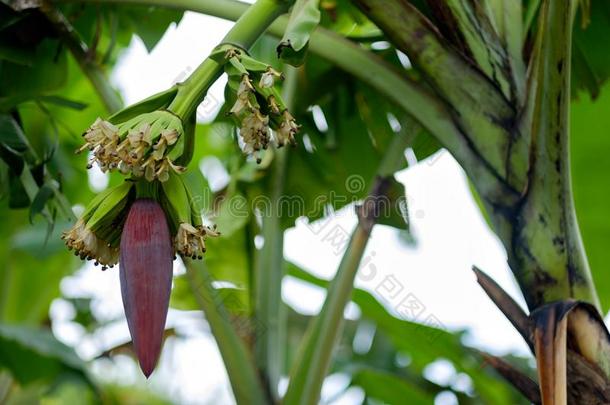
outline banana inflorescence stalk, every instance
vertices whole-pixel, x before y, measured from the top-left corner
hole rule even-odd
[[[236,24],[216,51],[199,66],[186,81],[118,112],[107,119],[98,118],[83,135],[84,144],[77,152],[89,151],[90,156],[89,169],[95,164],[104,172],[119,172],[126,177],[122,184],[104,191],[94,198],[73,228],[61,235],[67,246],[83,259],[94,260],[105,269],[120,262],[120,282],[125,312],[135,351],[144,374],[148,377],[155,367],[161,350],[172,280],[172,263],[176,255],[190,259],[202,259],[206,250],[205,239],[221,235],[214,226],[205,226],[201,213],[195,209],[193,194],[182,177],[193,155],[196,108],[224,68],[229,74],[229,97],[236,100],[231,112],[240,128],[240,138],[247,154],[257,154],[273,140],[276,147],[293,142],[298,126],[286,107],[275,85],[281,75],[269,66],[248,56],[246,50],[284,9],[285,3],[273,0],[258,0]]]

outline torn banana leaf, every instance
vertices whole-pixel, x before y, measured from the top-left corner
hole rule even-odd
[[[319,0],[297,0],[291,12],[287,27],[283,37],[277,48],[278,57],[285,62],[294,66],[299,66],[303,64],[307,50],[310,36],[313,31],[320,22]]]

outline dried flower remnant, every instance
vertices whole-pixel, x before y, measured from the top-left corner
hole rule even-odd
[[[289,111],[285,110],[283,114],[281,123],[279,125],[279,129],[274,131],[277,147],[281,147],[287,144],[291,145],[295,144],[295,136],[299,130],[299,126],[297,125],[296,121]]]
[[[183,256],[193,259],[202,259],[206,250],[205,241],[208,236],[216,237],[220,236],[220,232],[217,231],[216,226],[210,227],[203,225],[194,226],[189,223],[181,223],[174,241],[174,246],[176,251]]]
[[[282,74],[279,72],[270,67],[268,67],[267,71],[261,75],[261,78],[259,82],[259,86],[262,88],[272,88],[275,84],[276,78],[282,78]]]
[[[244,74],[240,82],[239,87],[236,93],[237,97],[237,100],[230,112],[233,114],[239,114],[245,110],[250,110],[255,109],[250,100],[250,99],[254,94],[255,90],[250,79],[249,75]]]
[[[93,152],[93,160],[88,164],[88,168],[91,168],[93,163],[97,162],[102,171],[112,170],[118,163],[118,159],[116,159],[116,148],[119,142],[118,127],[107,121],[97,118],[91,126],[83,135],[85,143],[82,147],[77,150],[77,154],[85,150],[89,150]]]
[[[269,131],[269,117],[261,114],[260,111],[256,111],[247,115],[242,121],[240,131],[240,135],[244,144],[244,148],[243,149],[245,153],[255,156],[257,163],[260,163],[261,159],[258,153],[262,150],[267,149],[270,140]]]

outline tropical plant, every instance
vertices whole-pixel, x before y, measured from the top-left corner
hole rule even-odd
[[[146,377],[153,371],[161,349],[167,309],[202,310],[218,345],[237,403],[315,404],[330,371],[349,374],[351,385],[363,388],[368,401],[388,403],[432,403],[439,392],[452,391],[462,403],[610,404],[610,336],[602,318],[610,303],[610,279],[605,271],[610,222],[601,205],[607,193],[607,137],[597,135],[608,126],[609,90],[602,87],[610,68],[604,41],[610,32],[610,4],[601,0],[383,0],[258,0],[251,5],[234,0],[3,0],[0,4],[0,182],[2,226],[0,321],[0,399],[17,402],[41,396],[62,401],[120,402],[157,400],[98,383],[78,356],[44,328],[52,299],[60,295],[59,282],[83,263],[68,254],[60,239],[81,259],[93,260],[105,269],[119,263],[124,307],[137,358]],[[522,336],[536,359],[535,371],[523,358],[491,356],[463,343],[460,332],[449,332],[434,324],[395,318],[372,294],[353,285],[374,226],[389,225],[411,238],[403,188],[393,175],[408,166],[403,153],[409,147],[420,162],[444,148],[462,165],[483,215],[506,248],[509,264],[529,308],[522,308],[482,270],[474,268],[479,284]],[[126,108],[106,76],[135,33],[152,50],[171,22],[178,22],[187,10],[235,21],[234,26],[212,53],[184,81]],[[284,232],[303,216],[312,225],[351,203],[359,216],[333,280],[323,280],[284,259]],[[304,317],[282,302],[282,281],[287,275],[328,291],[320,314]],[[473,380],[472,393],[433,383],[421,377],[425,366],[443,357]],[[213,123],[197,123],[197,108],[223,72],[228,77],[224,104]],[[221,160],[231,179],[214,194],[196,165],[206,156]],[[94,196],[85,186],[88,168],[95,166],[110,174],[110,187]],[[362,353],[351,346],[356,331],[369,323],[377,327],[370,348]],[[344,309],[351,300],[361,308],[362,318],[344,320]],[[186,266],[186,274],[171,278],[173,254]],[[285,392],[280,390],[282,375],[290,377]],[[395,361],[406,353],[411,360],[406,366]],[[326,117],[326,129],[317,124],[316,115]],[[82,324],[95,328],[90,315]]]

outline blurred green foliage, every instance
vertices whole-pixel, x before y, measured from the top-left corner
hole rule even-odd
[[[29,403],[44,398],[53,403],[163,404],[167,402],[145,391],[95,382],[88,369],[89,365],[50,333],[49,309],[52,301],[61,296],[60,281],[83,265],[65,249],[59,237],[72,220],[65,212],[65,197],[70,206],[85,205],[94,194],[87,181],[86,156],[72,153],[81,143],[80,134],[99,116],[108,116],[95,90],[43,12],[34,8],[18,12],[0,1],[0,269],[0,403]],[[284,229],[292,226],[298,216],[307,216],[310,222],[322,218],[330,207],[337,209],[365,196],[385,148],[396,132],[392,122],[410,126],[409,118],[374,91],[311,53],[299,71],[295,117],[303,124],[302,139],[290,155],[285,193],[303,200],[300,211],[282,217]],[[438,392],[451,391],[464,403],[523,404],[522,398],[485,366],[476,350],[462,344],[463,331],[453,333],[396,318],[367,291],[355,290],[353,300],[362,310],[362,319],[347,322],[333,371],[350,376],[350,385],[363,388],[370,403],[431,403]],[[228,203],[243,198],[247,207],[258,196],[270,194],[269,159],[258,165],[242,156],[235,141],[235,128],[223,118],[224,107],[214,123],[197,125],[196,148],[188,181],[201,193],[197,200],[223,231],[223,237],[209,241],[206,263],[215,280],[226,282],[219,290],[233,315],[250,314],[252,301],[252,271],[255,252],[254,237],[261,229],[255,213],[247,209],[237,218]],[[598,43],[609,37],[608,11],[596,0],[589,28],[576,27],[574,56],[575,100],[572,107],[572,163],[577,212],[598,291],[605,311],[610,307],[610,274],[605,269],[610,241],[610,219],[603,202],[610,194],[610,160],[606,156],[610,150],[610,89],[600,90],[610,68],[608,55]],[[170,25],[180,21],[182,13],[161,8],[77,3],[60,7],[82,42],[89,45],[89,59],[104,72],[111,72],[118,58],[136,34],[151,51]],[[322,24],[363,44],[399,69],[404,69],[391,46],[374,49],[370,44],[381,39],[381,32],[346,1],[338,1],[335,10],[322,13]],[[450,361],[457,371],[466,374],[473,383],[469,390],[433,384],[422,376],[426,366],[441,358]],[[229,176],[228,184],[213,193],[197,166],[205,159],[219,160]],[[176,277],[171,305],[178,310],[194,310],[198,307],[184,276]],[[292,358],[310,318],[292,311],[289,316],[288,363]],[[418,131],[410,146],[421,161],[439,150],[439,145],[426,131]],[[90,310],[88,297],[72,303],[77,313],[74,321],[82,324],[90,333],[101,327]],[[278,40],[264,36],[251,53],[279,67],[275,51]],[[371,346],[365,353],[353,351],[355,330],[372,324],[375,331]],[[290,264],[288,274],[323,289],[327,283]],[[367,182],[357,191],[346,189],[346,180],[356,174]],[[390,218],[386,223],[401,232],[409,232],[403,218]],[[315,121],[312,106],[322,113],[328,126],[323,128]],[[331,199],[332,192],[349,197],[341,201]],[[584,89],[598,98],[595,102],[578,89]],[[410,359],[405,366],[396,363],[401,356]],[[434,334],[433,343],[420,336]],[[109,183],[121,181],[114,174]]]

